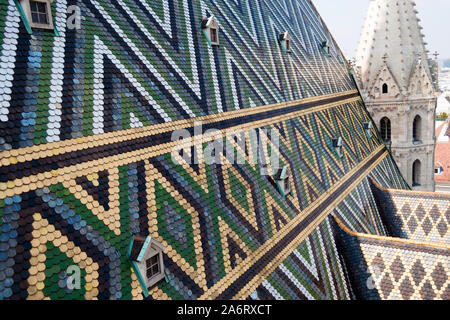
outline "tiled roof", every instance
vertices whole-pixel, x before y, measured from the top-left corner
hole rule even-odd
[[[127,253],[133,236],[150,237],[162,244],[166,279],[149,289],[149,299],[219,299],[246,298],[255,293],[266,298],[352,298],[351,289],[332,234],[328,216],[337,214],[356,230],[385,234],[368,181],[369,175],[386,188],[408,189],[374,126],[369,136],[363,125],[371,120],[350,76],[342,54],[309,0],[289,0],[291,10],[286,10],[274,1],[246,2],[244,8],[230,1],[192,1],[90,0],[76,1],[56,0],[52,3],[58,33],[33,29],[33,36],[28,33],[13,0],[0,0],[1,55],[0,106],[0,299],[144,299],[141,282],[131,268]],[[276,153],[280,156],[278,167],[286,166],[290,169],[292,193],[285,198],[263,173],[265,166],[260,160]],[[214,138],[223,145],[233,144],[241,161],[236,164],[206,162],[203,150],[211,140],[210,129],[220,130]],[[201,30],[201,23],[207,12],[219,21],[220,46],[210,47]],[[68,5],[79,5],[82,17],[81,29],[68,29],[65,19]],[[277,35],[287,30],[292,38],[290,54],[285,54],[277,42]],[[189,147],[182,152],[172,152],[179,142],[172,138],[174,133],[188,134],[195,138],[182,140]],[[81,288],[72,288],[68,283],[72,268],[81,270]],[[332,142],[337,136],[343,139],[342,157],[336,152]],[[330,54],[326,55],[319,47],[323,40],[329,40]],[[226,149],[213,154],[223,161],[231,153]],[[267,148],[254,149],[268,135]],[[199,163],[188,161],[187,156],[196,154]]]
[[[373,193],[377,202],[380,213],[385,222],[391,236],[416,240],[432,242],[450,245],[450,194],[442,193],[431,193],[407,191],[391,190],[382,188],[373,182],[372,184]]]
[[[338,241],[338,246],[342,253],[356,299],[369,300],[450,300],[450,279],[448,269],[450,261],[450,250],[449,246],[378,236],[354,233],[347,229],[341,221],[337,219],[339,226],[335,224]]]

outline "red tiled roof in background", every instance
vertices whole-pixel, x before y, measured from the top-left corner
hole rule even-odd
[[[441,142],[437,141],[436,147],[435,158],[435,168],[443,167],[443,173],[440,175],[435,175],[435,182],[450,182],[450,142]],[[438,127],[436,131],[436,137],[438,138],[445,124],[444,123]],[[446,135],[450,137],[450,126],[448,127]]]

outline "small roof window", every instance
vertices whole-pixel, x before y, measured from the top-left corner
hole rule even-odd
[[[217,22],[215,18],[211,16],[212,17],[205,18],[202,20],[202,24],[201,26],[205,36],[210,44],[210,45],[214,46],[218,46],[219,44],[219,27]]]
[[[340,137],[332,139],[333,143],[333,146],[336,152],[341,159],[343,156],[342,150],[343,146],[343,141],[342,137]]]
[[[282,32],[284,33],[280,33],[278,38],[279,42],[283,48],[283,50],[287,53],[291,52],[291,41],[292,39],[288,32]]]
[[[330,51],[329,40],[326,40],[321,42],[321,48],[324,53],[328,56],[330,53]]]
[[[32,28],[49,29],[54,29],[53,22],[52,12],[51,8],[51,4],[54,0],[20,0],[19,6],[19,10],[23,20],[25,18],[26,21],[23,21],[27,24]]]
[[[132,265],[132,267],[138,279],[144,294],[144,296],[148,297],[148,289],[152,287],[165,278],[163,255],[164,248],[162,244],[150,237],[144,237],[137,235],[135,235],[130,242],[127,255]]]
[[[372,137],[372,129],[373,127],[372,122],[369,121],[364,123],[364,127],[366,134],[369,139]]]
[[[435,174],[438,175],[442,175],[444,170],[443,171],[443,167],[441,166],[437,168],[435,168]]]
[[[285,197],[291,193],[291,174],[289,169],[287,166],[283,166],[283,168],[278,168],[280,169],[275,170],[274,179],[279,190],[283,197]]]

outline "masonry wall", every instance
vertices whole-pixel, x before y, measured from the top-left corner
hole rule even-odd
[[[391,120],[392,139],[391,141],[392,145],[391,149],[395,160],[407,182],[414,190],[421,191],[434,191],[434,156],[435,152],[434,131],[434,119],[435,115],[436,99],[417,101],[412,100],[405,103],[405,102],[386,99],[382,99],[377,101],[366,100],[366,105],[379,129],[382,117],[387,117]],[[414,118],[418,115],[422,118],[421,133],[421,143],[417,144],[413,144],[413,126]],[[420,185],[413,186],[413,165],[416,160],[419,160],[421,164],[421,170],[419,176],[419,181]]]

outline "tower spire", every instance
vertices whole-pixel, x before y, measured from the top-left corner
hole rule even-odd
[[[396,79],[402,91],[409,87],[409,76],[416,65],[419,56],[421,57],[426,72],[431,80],[432,67],[427,63],[428,52],[417,14],[414,1],[410,0],[395,1],[389,0],[371,0],[364,25],[356,55],[356,68],[360,67],[361,72],[360,76],[365,88],[373,82],[383,64],[387,64],[392,72],[392,76]]]
[[[355,60],[355,69],[365,103],[387,144],[391,146],[392,153],[402,173],[406,179],[415,189],[433,191],[435,186],[433,172],[435,143],[434,138],[435,111],[437,103],[438,84],[437,75],[437,63],[427,51],[423,33],[418,19],[414,1],[410,0],[371,0],[362,32]],[[417,162],[423,167],[423,172],[418,172],[417,167],[412,167]],[[416,182],[419,174],[423,179],[420,185]]]

